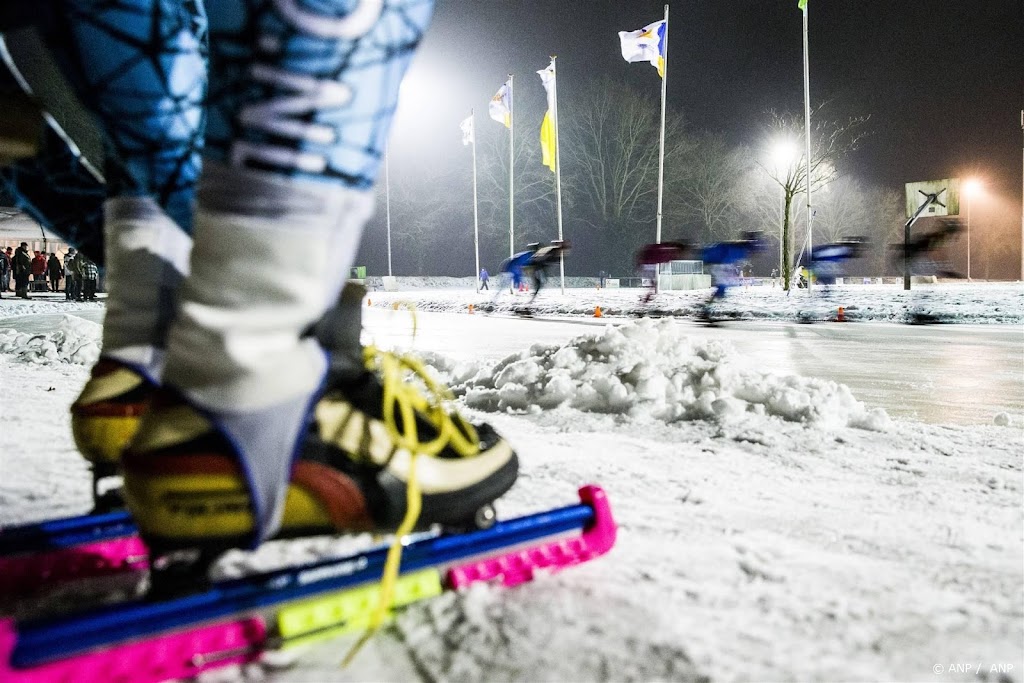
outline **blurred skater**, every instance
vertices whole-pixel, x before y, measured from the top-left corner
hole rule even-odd
[[[764,251],[766,244],[761,232],[746,231],[739,240],[722,242],[710,245],[700,250],[700,258],[709,268],[714,290],[711,297],[702,305],[698,315],[699,319],[708,322],[713,322],[713,305],[723,300],[730,288],[740,283],[740,264],[755,254]]]

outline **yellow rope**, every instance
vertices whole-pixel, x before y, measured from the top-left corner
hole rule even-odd
[[[479,452],[479,441],[475,429],[455,412],[454,418],[444,410],[444,402],[453,398],[449,390],[435,381],[420,360],[381,351],[372,345],[365,348],[365,360],[368,368],[380,370],[384,393],[383,422],[393,442],[411,454],[409,477],[407,488],[407,510],[388,550],[380,584],[378,601],[371,615],[367,629],[342,660],[342,668],[346,667],[382,625],[393,602],[396,582],[399,574],[404,537],[412,532],[419,518],[422,507],[422,495],[417,476],[417,461],[420,456],[436,456],[450,445],[461,457],[469,457]],[[437,437],[426,443],[420,442],[416,419],[417,410],[425,413],[438,432]],[[418,391],[415,384],[405,380],[406,370],[417,377],[426,390],[427,398]],[[402,431],[396,424],[396,407],[402,422]],[[459,419],[465,432],[456,427],[453,419]]]
[[[394,598],[394,592],[399,572],[403,545],[402,539],[413,531],[421,511],[422,497],[416,474],[416,462],[419,456],[414,454],[411,459],[409,478],[407,489],[407,511],[395,535],[387,554],[379,591],[377,604],[372,613],[366,630],[345,656],[342,662],[342,668],[347,667],[366,643],[373,637],[383,623]]]

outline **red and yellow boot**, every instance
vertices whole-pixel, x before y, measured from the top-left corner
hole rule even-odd
[[[153,384],[117,361],[102,358],[93,368],[83,391],[71,407],[72,432],[79,452],[93,465],[95,506],[98,512],[121,506],[120,496],[113,492],[103,493],[99,491],[99,481],[116,474],[122,453],[135,434],[154,388]]]

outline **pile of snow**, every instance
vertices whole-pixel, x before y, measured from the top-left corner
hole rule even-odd
[[[75,316],[64,314],[55,332],[33,334],[12,329],[0,329],[0,353],[12,355],[18,360],[37,364],[66,363],[90,366],[96,362],[100,353],[102,325]]]
[[[453,364],[436,355],[428,359],[468,407],[484,411],[537,412],[565,406],[585,412],[619,414],[668,422],[699,420],[732,421],[750,414],[776,416],[786,420],[830,428],[848,426],[886,432],[892,424],[884,409],[870,409],[854,398],[848,387],[831,381],[795,376],[781,376],[749,367],[730,344],[712,340],[691,340],[672,321],[645,319],[574,338],[563,345],[535,344],[528,350],[509,356],[490,367],[476,362]]]

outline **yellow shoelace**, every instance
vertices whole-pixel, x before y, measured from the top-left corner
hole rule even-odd
[[[475,429],[456,413],[448,414],[443,405],[454,398],[449,389],[433,379],[422,362],[414,358],[383,351],[371,345],[364,349],[364,360],[367,368],[380,374],[383,387],[383,421],[389,435],[397,447],[407,450],[411,455],[407,493],[407,511],[395,534],[388,551],[381,579],[378,601],[365,632],[349,651],[341,663],[344,669],[383,623],[393,602],[395,587],[399,572],[404,538],[414,530],[422,508],[422,495],[417,476],[417,461],[420,456],[434,457],[450,446],[460,457],[470,457],[479,453],[479,439]],[[437,431],[437,437],[425,442],[420,440],[416,417],[418,411]],[[401,430],[397,424],[396,416],[401,418]],[[424,391],[418,390],[417,381],[423,386]],[[457,419],[462,428],[455,424]]]

